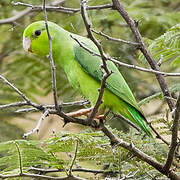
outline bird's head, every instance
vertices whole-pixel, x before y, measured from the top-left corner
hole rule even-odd
[[[27,27],[24,31],[23,36],[23,46],[24,50],[41,56],[46,56],[49,52],[49,42],[45,25],[45,22],[43,21],[38,21],[33,23],[28,26]],[[51,36],[52,38],[54,33],[53,33],[52,29],[55,24],[51,22],[48,22],[49,31],[50,31]]]

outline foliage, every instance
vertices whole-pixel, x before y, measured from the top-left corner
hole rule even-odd
[[[6,114],[1,113],[0,115],[1,117],[0,130],[1,128],[0,135],[0,142],[8,141],[9,139],[13,140],[21,138],[24,132],[21,128],[15,126],[9,123],[7,119],[11,118],[14,117],[14,114],[12,114],[12,117],[9,115],[8,117],[6,112]],[[4,119],[2,118],[3,116],[4,118]],[[10,132],[12,133],[9,133]]]
[[[180,24],[177,24],[171,28],[165,33],[161,36],[154,40],[150,46],[149,45],[149,49],[156,61],[162,59],[162,63],[169,63],[170,60],[170,66],[176,67],[180,67],[180,29]],[[141,53],[140,58],[141,60],[145,61],[145,59],[143,55]]]
[[[56,167],[62,168],[63,162],[63,160],[57,159],[52,155],[47,153],[37,144],[39,142],[32,141],[20,140],[16,140],[14,141],[9,141],[0,143],[0,152],[1,156],[0,161],[0,168],[2,173],[4,172],[5,174],[10,173],[18,172],[20,168],[24,169],[26,172],[28,167],[34,166],[38,167],[39,166],[43,167],[47,167],[53,164],[58,164],[58,166]]]
[[[145,172],[150,171],[158,175],[160,174],[150,166],[141,162],[139,159],[134,157],[133,154],[123,148],[117,146],[112,148],[107,137],[106,138],[102,132],[94,132],[90,130],[79,133],[73,134],[66,132],[62,132],[58,134],[54,134],[51,138],[47,139],[42,142],[29,140],[21,140],[9,141],[0,143],[0,155],[1,153],[0,164],[1,174],[9,174],[18,173],[20,166],[20,161],[22,165],[23,172],[28,172],[28,169],[32,167],[37,167],[42,169],[46,169],[51,168],[60,169],[69,168],[72,160],[63,156],[68,156],[63,153],[69,152],[74,154],[76,143],[78,140],[78,149],[77,153],[76,162],[80,165],[85,161],[91,164],[95,162],[96,168],[101,169],[106,166],[105,170],[104,175],[110,171],[117,172],[121,172],[122,176],[127,174],[130,171],[134,172],[139,171],[136,175],[137,179],[140,179],[140,177],[149,177],[149,175]],[[157,160],[161,161],[166,157],[165,148],[162,144],[157,143],[152,139],[142,139],[142,135],[134,136],[133,130],[131,133],[131,138],[127,135],[122,137],[128,141],[138,145],[138,148],[142,149],[149,155],[153,155]],[[111,130],[117,135],[122,136],[121,132],[115,130]]]
[[[164,98],[162,92],[160,91],[158,92],[156,92],[156,93],[152,95],[147,97],[148,98],[145,98],[138,103],[140,106],[147,103],[151,101],[152,99],[157,98],[163,99]],[[175,93],[180,91],[180,83],[175,84],[174,86],[170,87],[169,88],[169,89],[171,93]]]

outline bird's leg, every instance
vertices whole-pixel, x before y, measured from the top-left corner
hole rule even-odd
[[[99,109],[101,110],[97,110],[99,111],[97,112],[95,117],[94,120],[93,122],[92,120],[92,123],[94,130],[100,130],[101,128],[102,123],[104,123],[105,118],[106,120],[107,112],[106,114],[104,109]]]
[[[78,110],[74,112],[66,113],[67,116],[74,117],[82,116],[83,115],[88,116],[91,111],[93,108],[92,106],[91,108],[83,109]]]

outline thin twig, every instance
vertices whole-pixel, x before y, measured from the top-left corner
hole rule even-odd
[[[36,10],[33,10],[31,6],[26,6],[29,7],[24,10],[17,13],[16,15],[9,18],[4,19],[0,19],[0,25],[3,24],[16,24],[16,21],[22,18],[26,15]],[[55,6],[64,1],[59,2],[61,1],[56,1],[49,3]],[[18,1],[17,4],[15,2],[12,2],[13,5],[18,5]],[[42,11],[42,8],[41,9]]]
[[[60,109],[58,105],[57,95],[56,80],[56,69],[54,63],[52,52],[52,38],[50,34],[50,32],[48,26],[47,20],[46,7],[46,0],[43,0],[43,9],[44,17],[45,25],[48,37],[49,43],[49,53],[48,58],[50,62],[51,67],[52,81],[52,86],[54,99],[55,107],[59,112],[60,110]]]
[[[23,17],[31,12],[33,10],[30,8],[26,8],[26,9],[16,14],[16,15],[9,18],[4,19],[0,19],[0,25],[3,24],[14,24],[15,22]]]
[[[77,158],[78,144],[78,140],[76,140],[75,151],[74,156],[72,160],[71,164],[69,168],[68,174],[70,175],[68,176],[72,176],[72,170],[74,163],[75,165],[76,156]]]
[[[88,17],[86,9],[87,9],[87,8],[86,4],[87,0],[81,0],[80,4],[81,8],[81,14],[86,28],[88,35],[88,36],[94,43],[97,47],[101,56],[102,60],[103,66],[104,69],[107,74],[110,74],[110,72],[108,68],[106,63],[106,59],[105,54],[100,43],[99,42],[94,36],[91,31],[91,23]]]
[[[81,106],[79,107],[83,106],[82,107],[90,103],[88,102],[90,101],[85,100],[84,101],[80,101],[68,102],[64,102],[59,104],[59,108],[69,107],[76,106]],[[33,112],[37,112],[42,110],[35,108],[31,107],[29,108],[25,108],[16,110],[15,112],[18,113],[22,113]],[[12,103],[12,104],[2,105],[0,105],[0,110],[1,108],[3,109],[9,107],[9,106],[10,105],[10,107],[17,107],[15,106],[19,107],[18,106],[20,107],[18,103],[16,104],[17,103]],[[40,106],[44,109],[55,109],[55,105],[42,105]]]
[[[166,162],[163,169],[165,170],[163,171],[169,171],[170,168],[173,161],[174,154],[177,146],[178,144],[178,140],[177,142],[178,136],[178,132],[180,117],[180,91],[179,94],[177,102],[175,108],[175,114],[173,122],[172,131],[171,143],[169,152],[167,158]]]
[[[118,61],[118,60],[111,57],[105,56],[106,57],[106,61],[107,60],[114,62],[115,64],[119,66],[123,66],[129,68],[135,69],[141,71],[150,73],[155,74],[159,74],[165,76],[179,77],[180,75],[180,73],[170,73],[159,71],[155,71],[157,70],[143,68],[135,65],[128,64]],[[71,36],[80,46],[81,47],[90,53],[95,56],[101,57],[101,55],[95,52],[87,47],[81,42],[76,38],[73,36]]]
[[[30,5],[26,3],[16,2],[12,2],[13,5],[21,5],[26,4],[28,8],[27,8],[24,10],[17,13],[16,15],[9,18],[4,19],[0,19],[0,25],[3,24],[16,24],[16,21],[22,18],[26,15],[34,11],[37,11],[31,7],[34,5],[30,6]],[[60,3],[55,1],[50,3],[53,5],[57,5]],[[42,11],[42,6],[41,9]]]
[[[16,102],[14,103],[7,104],[1,105],[0,106],[0,110],[5,109],[12,107],[20,107],[25,106],[30,104],[26,102]],[[35,107],[35,109],[36,109],[36,108]]]
[[[46,6],[47,11],[51,11],[62,12],[72,14],[79,12],[81,10],[78,8],[72,8],[60,6],[56,7],[58,6],[52,6],[48,5],[50,6]],[[43,9],[43,6],[39,5],[34,5],[26,3],[20,2],[13,2],[11,3],[15,6],[23,6],[32,8],[32,10],[37,10],[35,11],[39,10],[39,11]],[[87,6],[87,10],[96,10],[107,9],[111,9],[113,5],[111,4],[102,4],[104,5],[91,6]]]
[[[17,13],[16,15],[9,18],[4,19],[0,19],[0,25],[3,24],[15,24],[16,21],[22,18],[26,15],[32,12],[41,11],[42,11],[43,7],[44,6],[38,5],[34,5],[26,3],[20,2],[13,2],[11,3],[15,6],[23,6],[27,7],[26,9]],[[60,6],[57,7],[55,6],[61,3],[55,1],[51,3],[50,2],[51,6],[47,4],[46,9],[47,11],[58,12],[69,14],[73,14],[78,12],[81,10],[78,8],[71,8]],[[103,5],[95,6],[91,6],[87,7],[87,9],[92,10],[108,9],[112,9],[112,4],[105,4]]]
[[[28,108],[22,108],[15,111],[15,113],[25,113],[34,112],[38,112],[42,110],[32,107]]]
[[[114,171],[100,170],[96,170],[84,168],[76,168],[71,170],[73,171],[71,172],[86,172],[96,174],[111,173],[119,173],[119,171]],[[30,171],[36,171],[44,174],[45,173],[61,172],[62,172],[66,171],[63,169],[44,169],[32,167],[31,167],[27,170]],[[65,170],[69,170],[70,169],[68,169]]]
[[[98,32],[93,29],[92,28],[92,32],[93,32],[104,37],[108,40],[109,40],[113,41],[127,44],[132,45],[139,46],[139,43],[128,41],[122,39],[116,38],[114,38],[100,31]]]
[[[47,11],[60,12],[69,14],[73,14],[80,11],[80,9],[72,8],[65,7],[61,6],[55,7],[57,6],[53,6],[47,5],[46,8]],[[13,2],[11,3],[15,6],[23,6],[31,8],[32,11],[41,11],[43,10],[43,6],[41,5],[34,5],[26,3],[20,2]]]
[[[67,156],[70,158],[72,158],[72,156],[70,152],[66,152]],[[79,164],[75,163],[76,168],[78,169],[82,168],[81,167]],[[73,169],[72,170],[73,172]]]
[[[163,57],[164,59],[163,55],[160,55],[160,58],[158,62],[157,63],[158,66],[160,67],[162,65]]]
[[[4,81],[3,82],[7,84],[9,86],[18,94],[27,102],[27,105],[29,105],[38,109],[42,111],[43,109],[43,107],[42,106],[32,102],[29,98],[16,87],[4,77],[1,75],[0,74],[0,79]],[[1,105],[4,106],[1,108],[5,108],[8,106],[4,105],[5,106]],[[11,104],[10,106],[12,107],[14,105]]]
[[[23,173],[22,167],[23,169],[22,164],[22,156],[20,150],[19,144],[15,141],[14,142],[14,143],[17,149],[19,161],[19,166],[20,174],[24,174]]]
[[[122,178],[118,180],[122,180],[133,179],[131,178],[135,179],[135,175],[140,171],[138,170],[134,172],[135,173],[130,172]]]
[[[139,132],[141,132],[141,129],[133,123],[124,117],[120,114],[114,114],[114,116],[119,118],[120,119],[124,121],[128,124],[134,128]]]
[[[28,103],[32,102],[28,99],[30,98],[27,98],[25,94],[24,94],[17,88],[4,77],[1,75],[0,74],[0,79],[4,81],[4,83],[5,83],[9,86],[17,93]]]
[[[158,133],[154,127],[153,127],[151,122],[148,122],[149,127],[150,127],[155,134],[156,136],[156,138],[161,139],[168,147],[169,145],[169,143]]]
[[[34,133],[39,131],[42,121],[49,115],[49,110],[47,109],[43,114],[39,120],[35,128],[28,132],[23,135],[24,138],[26,138]]]

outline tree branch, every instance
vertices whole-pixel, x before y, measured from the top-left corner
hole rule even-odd
[[[180,119],[180,91],[179,94],[175,108],[175,114],[173,122],[172,131],[171,143],[169,152],[167,158],[166,162],[164,166],[164,171],[169,171],[170,168],[173,161],[174,154],[177,146],[178,144],[178,140],[177,142],[178,136],[179,123]]]
[[[43,7],[42,5],[34,5],[26,3],[20,2],[13,2],[11,3],[15,6],[23,6],[27,7],[26,9],[17,13],[16,15],[9,18],[4,19],[0,19],[0,25],[3,24],[15,24],[15,20],[16,21],[22,18],[26,15],[32,12],[41,11],[42,11]],[[76,13],[80,11],[80,9],[72,8],[71,8],[60,6],[57,7],[55,6],[65,1],[63,0],[61,1],[56,1],[49,3],[52,5],[47,5],[46,8],[47,11],[54,11],[68,14],[72,14]],[[87,9],[92,10],[111,9],[113,5],[111,4],[106,4],[102,5],[96,6],[91,6],[87,7]]]
[[[110,72],[107,66],[106,61],[106,57],[102,47],[98,40],[95,38],[91,31],[91,23],[89,19],[88,18],[87,12],[86,9],[87,9],[86,4],[87,0],[81,0],[80,7],[81,5],[81,14],[87,31],[88,35],[88,36],[94,43],[97,47],[101,56],[102,60],[103,66],[104,69],[107,74],[110,74]]]
[[[0,76],[1,81],[2,80],[9,86],[18,94],[28,103],[32,102],[29,100],[30,99],[25,96],[27,95],[25,95],[17,88],[4,77],[1,75]]]
[[[55,107],[59,112],[60,110],[58,103],[56,83],[56,69],[54,63],[52,52],[52,38],[49,31],[47,20],[46,7],[45,8],[46,4],[46,0],[43,0],[43,9],[44,17],[45,25],[48,37],[49,43],[49,53],[48,58],[50,62],[51,69],[52,79],[52,87],[54,99]]]
[[[16,21],[22,18],[26,15],[30,13],[31,12],[36,11],[34,10],[33,10],[31,6],[26,6],[29,7],[24,10],[17,13],[16,15],[9,18],[4,19],[0,19],[0,25],[3,24],[15,24],[15,20]],[[50,3],[50,4],[55,5],[57,5],[63,2],[63,1],[64,0],[60,1],[55,0],[55,1]],[[12,2],[13,5],[17,5],[21,5],[22,4],[21,3],[20,2],[16,2]],[[41,9],[42,11],[42,6]],[[19,4],[17,3],[20,3],[20,4]],[[24,4],[23,2],[22,5],[23,4]]]
[[[47,108],[39,120],[35,128],[28,132],[23,135],[24,138],[26,138],[36,132],[40,132],[39,131],[42,121],[49,115],[49,111]]]
[[[148,50],[143,41],[143,39],[138,29],[138,23],[137,23],[133,20],[131,18],[126,11],[122,5],[119,1],[120,0],[112,0],[113,4],[113,8],[117,10],[124,19],[129,26],[136,39],[137,43],[139,43],[139,48],[143,54],[146,58],[149,64],[153,70],[157,71],[161,70],[160,69],[158,65],[154,59],[151,54]],[[171,95],[168,89],[168,87],[165,81],[165,80],[161,74],[156,74],[156,77],[158,81],[164,96],[168,105],[170,110],[173,111],[174,107],[174,103],[168,98],[165,97],[171,97]]]
[[[0,79],[10,87],[18,94],[25,100],[27,104],[37,108],[41,110],[42,110],[41,106],[36,104],[32,102],[31,101],[28,97],[25,97],[27,96],[23,93],[16,87],[11,83],[4,77],[0,74]],[[14,106],[12,104],[9,106]],[[3,109],[5,107],[4,105]]]
[[[29,105],[29,103],[25,102],[16,102],[14,103],[7,104],[1,105],[0,106],[0,110],[5,109],[12,107],[19,107]],[[36,109],[36,108],[35,107],[35,109]]]
[[[139,46],[139,43],[128,41],[122,39],[116,38],[114,38],[100,31],[98,32],[93,29],[92,28],[92,32],[93,32],[104,37],[108,40],[109,40],[113,41],[127,44],[137,46]]]
[[[31,12],[33,10],[30,8],[26,8],[25,10],[21,11],[14,16],[13,16],[9,18],[4,19],[0,19],[0,25],[3,24],[14,24],[16,20],[17,21],[19,19],[20,19]]]
[[[162,142],[164,142],[168,147],[169,145],[169,143],[158,133],[154,127],[153,127],[151,122],[148,122],[149,127],[150,127],[155,134],[157,136],[155,137],[162,140]]]
[[[119,171],[114,171],[100,170],[96,170],[84,168],[75,168],[77,169],[72,169],[72,172],[86,172],[96,174],[111,173],[119,173]],[[42,173],[48,173],[59,172],[63,172],[66,170],[62,169],[44,169],[32,167],[27,170],[29,171],[36,171]],[[70,169],[66,169],[67,171]]]
[[[89,101],[85,100],[84,101],[80,101],[68,102],[64,102],[59,104],[59,108],[69,107],[76,106],[83,107],[88,104],[89,104]],[[36,112],[40,111],[40,109],[35,108],[31,107],[29,108],[25,108],[16,110],[15,112],[18,113]],[[18,103],[13,103],[4,105],[0,105],[0,109],[4,109],[10,107],[19,107],[23,106],[23,102],[21,106],[21,102]],[[50,105],[46,104],[48,105],[44,104],[46,105],[39,105],[44,108],[42,109],[55,109],[55,105]],[[26,103],[24,103],[24,105],[29,105]],[[20,105],[18,104],[20,103]]]
[[[73,14],[78,12],[81,10],[78,8],[71,8],[60,6],[58,6],[58,7],[54,5],[53,6],[47,5],[49,6],[46,6],[47,11],[53,11],[66,13]],[[43,8],[43,6],[39,5],[34,5],[26,3],[20,2],[13,2],[12,4],[16,6],[22,5],[21,6],[29,7],[33,10],[36,11],[41,11]],[[97,10],[106,9],[110,9],[114,6],[111,4],[103,4],[105,5],[91,6],[87,6],[87,10]]]
[[[135,175],[140,171],[138,170],[134,172],[135,173],[130,172],[126,175],[124,175],[126,176],[118,180],[125,180],[135,178]]]
[[[164,171],[163,166],[164,165],[155,160],[151,157],[146,154],[135,147],[132,143],[128,143],[122,140],[123,139],[118,139],[107,127],[102,124],[101,125],[101,129],[104,133],[105,135],[109,137],[110,140],[112,145],[118,145],[128,150],[138,157],[139,158],[155,168],[156,169],[163,174],[167,176],[173,180],[180,180],[180,178],[173,170],[169,169],[168,171]]]

